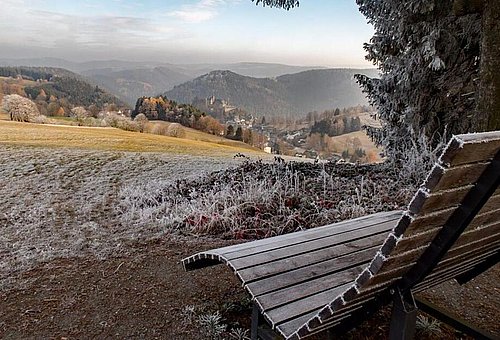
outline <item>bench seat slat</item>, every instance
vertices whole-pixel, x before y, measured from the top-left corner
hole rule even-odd
[[[481,162],[479,163],[467,164],[454,167],[446,169],[444,173],[435,187],[431,188],[434,192],[438,192],[441,190],[453,189],[458,187],[475,183],[478,179],[489,163],[490,162]]]
[[[356,267],[324,276],[318,277],[310,281],[308,281],[282,289],[258,296],[256,298],[263,311],[291,302],[304,297],[318,293],[328,288],[333,288],[351,283],[361,273],[365,266],[364,264]]]
[[[238,271],[241,279],[245,282],[250,282],[258,278],[263,278],[288,272],[292,270],[311,266],[326,261],[333,261],[337,258],[342,257],[345,259],[352,258],[351,262],[345,262],[344,267],[351,267],[357,263],[355,256],[359,251],[379,246],[385,241],[385,235],[379,234],[373,236],[343,244],[326,248],[316,251],[291,257],[268,263],[244,269]],[[345,257],[353,252],[354,256]]]
[[[441,226],[436,228],[426,230],[423,232],[414,235],[410,233],[408,237],[406,232],[405,235],[397,244],[393,251],[391,252],[391,256],[395,256],[402,253],[410,251],[415,248],[416,244],[424,245],[425,244],[429,244],[439,231]],[[495,210],[485,211],[482,213],[477,215],[469,225],[464,231],[466,233],[470,231],[492,223],[496,221],[500,220],[500,209]]]
[[[376,225],[359,230],[348,232],[338,235],[306,242],[300,244],[269,251],[231,260],[232,267],[242,272],[254,266],[265,266],[269,268],[274,267],[284,260],[292,262],[295,267],[302,266],[302,261],[306,262],[313,258],[318,257],[323,260],[322,254],[330,258],[336,255],[329,249],[340,250],[339,255],[343,255],[348,251],[354,251],[362,249],[374,244],[373,242],[377,242],[382,243],[386,233],[393,228],[394,222],[390,222]]]
[[[350,267],[355,267],[363,264],[367,264],[373,257],[380,246],[380,244],[371,248],[339,257],[312,265],[262,279],[246,284],[247,289],[255,296],[261,295],[268,292],[287,287],[316,278],[316,277],[326,275],[331,273],[340,272]]]
[[[393,221],[397,221],[400,217],[403,211],[392,211],[388,212],[378,213],[367,216],[320,227],[260,240],[222,248],[213,251],[229,260],[252,255],[261,252],[269,251],[292,245],[323,238],[363,229],[378,224]]]
[[[286,305],[264,312],[264,315],[275,324],[281,323],[318,309],[323,307],[330,301],[334,299],[345,291],[348,285],[335,287],[311,296],[298,300]]]

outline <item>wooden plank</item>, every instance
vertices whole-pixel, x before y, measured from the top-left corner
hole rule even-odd
[[[393,282],[398,279],[399,279],[409,270],[410,270],[414,263],[406,263],[401,266],[390,270],[379,273],[377,273],[370,279],[366,285],[366,287],[384,285],[388,283]]]
[[[478,256],[469,259],[463,256],[459,258],[455,258],[448,261],[445,266],[434,272],[424,281],[434,284],[433,282],[437,282],[437,280],[445,281],[455,277],[461,273],[465,272],[477,265],[485,261],[492,255],[499,251],[498,249],[492,246],[488,246],[480,250]]]
[[[423,281],[415,286],[413,290],[414,292],[418,292],[423,291],[437,285],[450,280],[466,272],[477,265],[486,260],[491,256],[497,253],[498,249],[490,249],[484,252],[483,258],[475,258],[471,260],[463,259],[461,261],[457,261],[453,267],[449,267],[440,271],[431,274]]]
[[[357,266],[343,271],[324,276],[318,277],[313,280],[304,282],[290,287],[275,291],[256,297],[256,300],[263,311],[271,309],[317,293],[332,288],[345,285],[350,285],[366,266]]]
[[[472,133],[468,133],[464,134],[456,135],[457,138],[465,143],[478,143],[498,140],[499,142],[500,140],[500,131],[486,131],[488,132]]]
[[[239,271],[251,272],[254,266],[265,267],[274,269],[265,274],[263,273],[258,275],[268,275],[276,272],[288,270],[279,268],[280,264],[286,259],[289,267],[294,268],[308,264],[312,261],[320,262],[325,256],[332,257],[336,257],[335,250],[339,249],[339,255],[345,254],[347,250],[354,251],[375,245],[381,245],[388,233],[394,225],[392,221],[368,227],[363,229],[306,242],[257,254],[230,260],[232,266]],[[345,245],[345,247],[334,248],[341,245]]]
[[[308,313],[278,325],[276,325],[276,329],[283,335],[286,337],[290,336],[294,333],[302,326],[305,324],[319,312],[320,308],[317,309],[312,311]]]
[[[408,236],[410,237],[405,237],[399,241],[394,249],[390,254],[391,257],[410,251],[423,246],[428,246],[432,240],[437,234],[442,227],[438,227],[433,229],[428,230],[424,233],[413,235]]]
[[[265,251],[288,245],[294,244],[338,234],[354,230],[365,228],[372,225],[393,220],[397,221],[401,216],[402,211],[395,211],[383,212],[360,217],[350,220],[343,221],[315,228],[295,232],[278,236],[275,236],[263,239],[234,245],[216,249],[217,254],[230,258],[234,258],[229,254],[234,253],[239,253],[243,256],[249,255],[261,251]]]
[[[488,211],[495,210],[500,208],[500,194],[495,194],[497,195],[493,195],[485,204],[479,213],[481,213],[480,214]]]
[[[463,164],[472,163],[489,160],[493,158],[500,148],[500,140],[493,139],[486,142],[470,143],[464,144],[462,150],[456,153],[456,154],[450,163],[451,166],[455,166]]]
[[[443,190],[435,193],[431,193],[427,198],[423,204],[421,209],[417,212],[419,216],[441,210],[447,208],[457,206],[459,205],[473,186],[474,185],[467,185],[447,190]]]
[[[331,301],[333,300],[345,290],[345,286],[340,286],[319,293],[293,302],[283,306],[272,309],[264,313],[268,319],[272,320],[274,324],[278,324],[304,314],[314,311],[327,305]]]
[[[485,211],[485,212],[478,214],[467,228],[466,230],[470,230],[485,225],[490,224],[496,221],[500,221],[500,209],[496,209],[496,210]]]
[[[401,228],[401,230],[395,230],[395,233],[397,233],[401,236],[409,236],[425,232],[436,227],[440,227],[444,225],[450,216],[452,215],[456,208],[453,207],[445,209],[436,211],[428,214],[417,216],[404,228]]]
[[[466,251],[480,245],[485,242],[489,242],[500,236],[498,234],[500,231],[500,222],[477,229],[471,230],[468,232],[464,232],[457,240],[444,257],[445,258],[449,258],[461,251]],[[391,271],[408,263],[415,262],[422,254],[427,247],[427,245],[421,246],[405,253],[397,253],[396,255],[392,255],[386,260],[377,274],[383,273],[387,271]]]
[[[484,162],[479,163],[466,164],[447,169],[446,169],[444,173],[437,184],[432,188],[430,188],[433,192],[437,192],[441,190],[450,189],[475,183],[486,167],[490,163]]]
[[[217,249],[216,253],[222,255],[228,259],[235,259],[241,257],[250,256],[254,254],[269,251],[316,240],[337,235],[341,235],[345,233],[351,233],[382,224],[395,224],[397,220],[401,217],[402,211],[393,211],[386,213],[380,213],[367,216],[364,218],[359,218],[321,227],[260,240],[242,244],[237,247],[233,246]]]
[[[310,280],[316,277],[338,272],[344,270],[349,267],[353,267],[368,263],[373,257],[380,246],[376,246],[368,249],[318,263],[312,265],[276,275],[258,280],[244,285],[253,296],[258,296],[268,292]]]

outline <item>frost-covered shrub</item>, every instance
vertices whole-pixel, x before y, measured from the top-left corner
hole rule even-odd
[[[183,138],[186,134],[185,129],[180,124],[176,123],[173,123],[169,125],[167,129],[167,135],[171,137]]]
[[[144,132],[145,130],[145,128],[149,121],[147,117],[144,114],[140,113],[134,118],[134,122],[137,124],[139,133],[140,132]]]
[[[40,113],[35,103],[30,100],[29,99],[16,94],[4,96],[2,100],[2,109],[9,115],[11,120],[15,121],[24,122],[34,122]]]
[[[127,131],[139,131],[139,128],[137,124],[129,118],[112,112],[108,112],[104,117],[104,120],[106,124],[106,126],[112,127],[120,129]]]
[[[155,123],[149,128],[149,132],[153,134],[161,135],[165,136],[182,138],[185,137],[186,133],[184,128],[180,124],[176,123],[170,123],[169,125],[160,123]]]

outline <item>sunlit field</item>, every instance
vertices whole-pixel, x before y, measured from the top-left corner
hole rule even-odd
[[[186,138],[178,138],[142,133],[125,131],[113,128],[80,127],[67,125],[30,124],[9,121],[7,115],[0,113],[0,144],[51,147],[63,147],[98,150],[144,152],[162,152],[179,154],[223,156],[233,155],[239,153],[263,154],[261,151],[246,144],[225,139],[221,137],[209,135],[192,129],[185,128],[186,132]]]

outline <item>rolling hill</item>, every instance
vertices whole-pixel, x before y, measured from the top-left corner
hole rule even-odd
[[[46,106],[53,102],[57,102],[66,109],[76,106],[83,106],[87,107],[94,105],[101,110],[106,104],[113,104],[123,108],[128,107],[125,103],[113,95],[104,90],[80,75],[74,73],[65,69],[49,67],[26,67],[0,67],[0,84],[2,85],[0,91],[3,95],[15,93],[36,100],[37,104],[43,104]]]
[[[363,73],[373,77],[377,75],[377,71],[373,69],[319,69],[285,75],[274,78],[256,78],[245,76],[229,71],[214,71],[183,84],[177,86],[164,94],[169,98],[181,102],[190,103],[196,98],[205,98],[213,95],[218,98],[226,99],[232,104],[258,115],[273,116],[295,116],[314,111],[322,111],[338,107],[348,107],[367,104],[367,100],[354,79],[354,74]]]

